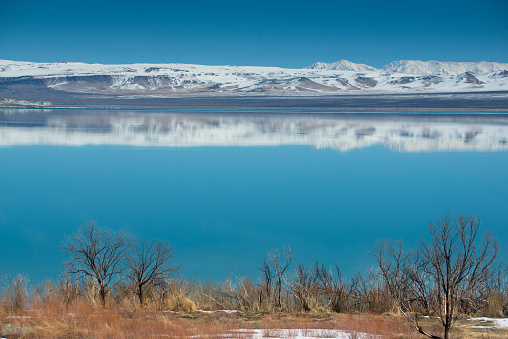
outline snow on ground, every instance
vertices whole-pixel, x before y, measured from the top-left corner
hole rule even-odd
[[[501,329],[508,328],[508,318],[493,318],[483,317],[480,317],[476,318],[471,318],[467,320],[469,321],[473,321],[482,323],[486,323],[485,325],[469,326],[472,328],[499,328]]]
[[[281,339],[289,338],[294,339],[320,339],[327,338],[348,339],[352,338],[359,339],[368,339],[381,338],[378,336],[362,332],[332,329],[251,329],[253,330],[245,329],[235,331],[231,331],[232,335],[229,337],[237,338],[239,334],[244,334],[254,339],[262,339],[267,338],[276,339],[280,338]],[[228,337],[227,333],[224,337]]]
[[[244,313],[244,312],[237,310],[229,310],[226,309],[222,310],[209,311],[205,310],[197,310],[197,312],[205,313],[209,314],[218,313],[216,312],[230,313],[228,314],[237,313]]]
[[[326,329],[240,329],[231,331],[230,331],[222,335],[223,338],[232,338],[239,339],[243,338],[254,339],[322,339],[326,338],[345,339],[376,339],[381,338],[381,336],[360,332],[354,330],[348,331],[349,330]],[[160,334],[159,337],[170,337],[170,334]]]

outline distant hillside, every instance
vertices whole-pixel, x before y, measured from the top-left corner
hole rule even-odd
[[[428,74],[437,75],[444,75],[455,76],[463,73],[470,72],[480,75],[492,72],[497,72],[505,70],[508,70],[508,63],[487,62],[483,61],[475,62],[447,62],[431,61],[403,60],[401,61],[395,61],[388,64],[383,67],[381,71],[404,73]]]
[[[307,67],[307,69],[339,70],[344,71],[370,71],[394,73],[423,74],[439,76],[456,76],[468,72],[474,73],[478,75],[506,70],[508,70],[508,63],[488,62],[483,61],[473,62],[443,62],[431,60],[431,61],[408,60],[394,61],[386,65],[379,69],[363,64],[358,64],[345,60],[340,60],[336,62],[330,63],[317,62]]]
[[[349,71],[362,72],[369,71],[373,71],[375,72],[380,71],[374,67],[369,66],[364,64],[359,64],[351,62],[347,60],[340,60],[336,62],[330,63],[317,62],[307,67],[307,69],[319,69],[330,70]]]
[[[482,62],[472,63],[401,61],[391,63],[378,70],[372,67],[343,60],[331,64],[317,63],[304,69],[290,69],[275,67],[235,66],[213,66],[182,64],[136,64],[112,65],[77,63],[40,63],[0,60],[0,97],[24,100],[49,100],[60,103],[59,98],[66,97],[79,98],[86,94],[97,97],[151,98],[189,96],[314,96],[352,94],[358,95],[369,94],[388,94],[480,92],[508,92],[508,64]],[[45,106],[44,102],[36,105]]]

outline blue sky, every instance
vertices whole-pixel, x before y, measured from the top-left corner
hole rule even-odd
[[[44,62],[75,61],[106,63],[124,63],[143,62],[158,63],[175,62],[218,65],[222,64],[275,66],[300,68],[317,61],[331,62],[344,59],[379,67],[393,60],[412,59],[450,61],[489,61],[508,62],[508,2],[504,0],[464,1],[431,0],[423,1],[278,1],[274,0],[242,1],[157,1],[153,0],[137,1],[126,0],[120,1],[27,1],[23,0],[11,1],[0,0],[0,59]]]

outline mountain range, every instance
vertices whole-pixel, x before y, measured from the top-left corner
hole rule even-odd
[[[406,60],[392,62],[379,69],[363,64],[358,64],[343,60],[332,63],[316,63],[302,69],[293,69],[274,67],[248,66],[213,66],[182,64],[132,64],[116,65],[90,64],[74,62],[41,63],[0,60],[0,98],[45,100],[45,95],[74,95],[83,94],[99,96],[146,97],[160,97],[190,95],[215,95],[224,96],[231,95],[310,96],[334,94],[433,93],[503,91],[508,91],[508,64],[489,62],[447,62]]]
[[[319,69],[363,72],[368,71],[392,73],[425,74],[439,76],[456,76],[468,72],[479,74],[508,70],[508,64],[504,63],[479,61],[480,62],[443,62],[431,60],[431,61],[408,60],[394,61],[386,65],[379,69],[363,64],[358,64],[345,60],[341,60],[331,63],[326,63],[318,62],[306,67],[309,69]]]

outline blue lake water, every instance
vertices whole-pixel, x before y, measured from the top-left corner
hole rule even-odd
[[[374,265],[370,252],[375,241],[382,238],[403,239],[410,246],[426,235],[428,223],[447,212],[477,214],[482,218],[484,230],[490,229],[500,242],[500,260],[508,260],[508,116],[503,114],[431,115],[409,114],[282,114],[223,112],[37,110],[0,110],[0,234],[1,238],[0,275],[21,273],[29,275],[33,283],[58,276],[63,270],[58,245],[65,234],[71,233],[84,223],[95,219],[99,224],[134,235],[167,240],[175,246],[177,263],[184,265],[181,273],[189,278],[219,281],[233,274],[257,278],[259,266],[268,251],[288,245],[295,253],[294,262],[308,264],[317,261],[326,265],[338,265],[347,275],[366,270]]]

